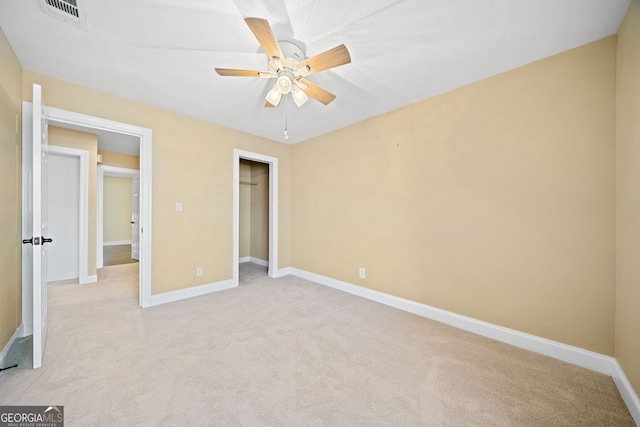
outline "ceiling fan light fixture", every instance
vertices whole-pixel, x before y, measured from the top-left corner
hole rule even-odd
[[[294,86],[291,91],[295,104],[299,107],[301,107],[309,99],[306,93],[298,87]]]
[[[297,40],[277,40],[267,20],[254,17],[249,17],[244,19],[249,28],[257,40],[262,51],[268,56],[268,71],[262,71],[239,69],[215,68],[216,72],[222,76],[273,78],[277,81],[267,94],[265,107],[278,106],[283,96],[291,92],[295,102],[299,106],[303,105],[310,97],[326,105],[333,101],[337,97],[328,91],[304,78],[309,75],[350,63],[351,59],[349,52],[344,44],[307,58],[305,45]],[[81,1],[79,0],[39,0],[43,1]]]
[[[280,74],[276,82],[276,86],[280,92],[280,93],[284,95],[290,92],[292,88],[292,80],[288,73],[280,73]]]
[[[282,95],[279,89],[276,84],[268,93],[265,98],[267,102],[276,107],[278,106],[282,97]]]

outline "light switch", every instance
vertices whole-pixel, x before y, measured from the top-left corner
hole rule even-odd
[[[182,202],[176,202],[176,212],[182,212],[183,210],[183,206]]]

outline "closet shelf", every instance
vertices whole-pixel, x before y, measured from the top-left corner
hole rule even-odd
[[[258,183],[257,182],[241,181],[238,183],[245,185],[258,185]]]

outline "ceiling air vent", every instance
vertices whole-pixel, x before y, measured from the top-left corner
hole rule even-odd
[[[47,14],[55,17],[64,21],[83,28],[85,27],[84,11],[79,7],[82,0],[38,0],[41,9]]]

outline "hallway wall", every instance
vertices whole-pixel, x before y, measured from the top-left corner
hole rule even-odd
[[[22,69],[2,30],[0,29],[0,86],[0,278],[0,353],[22,321],[21,297],[21,255],[22,249],[21,210],[21,127]]]

